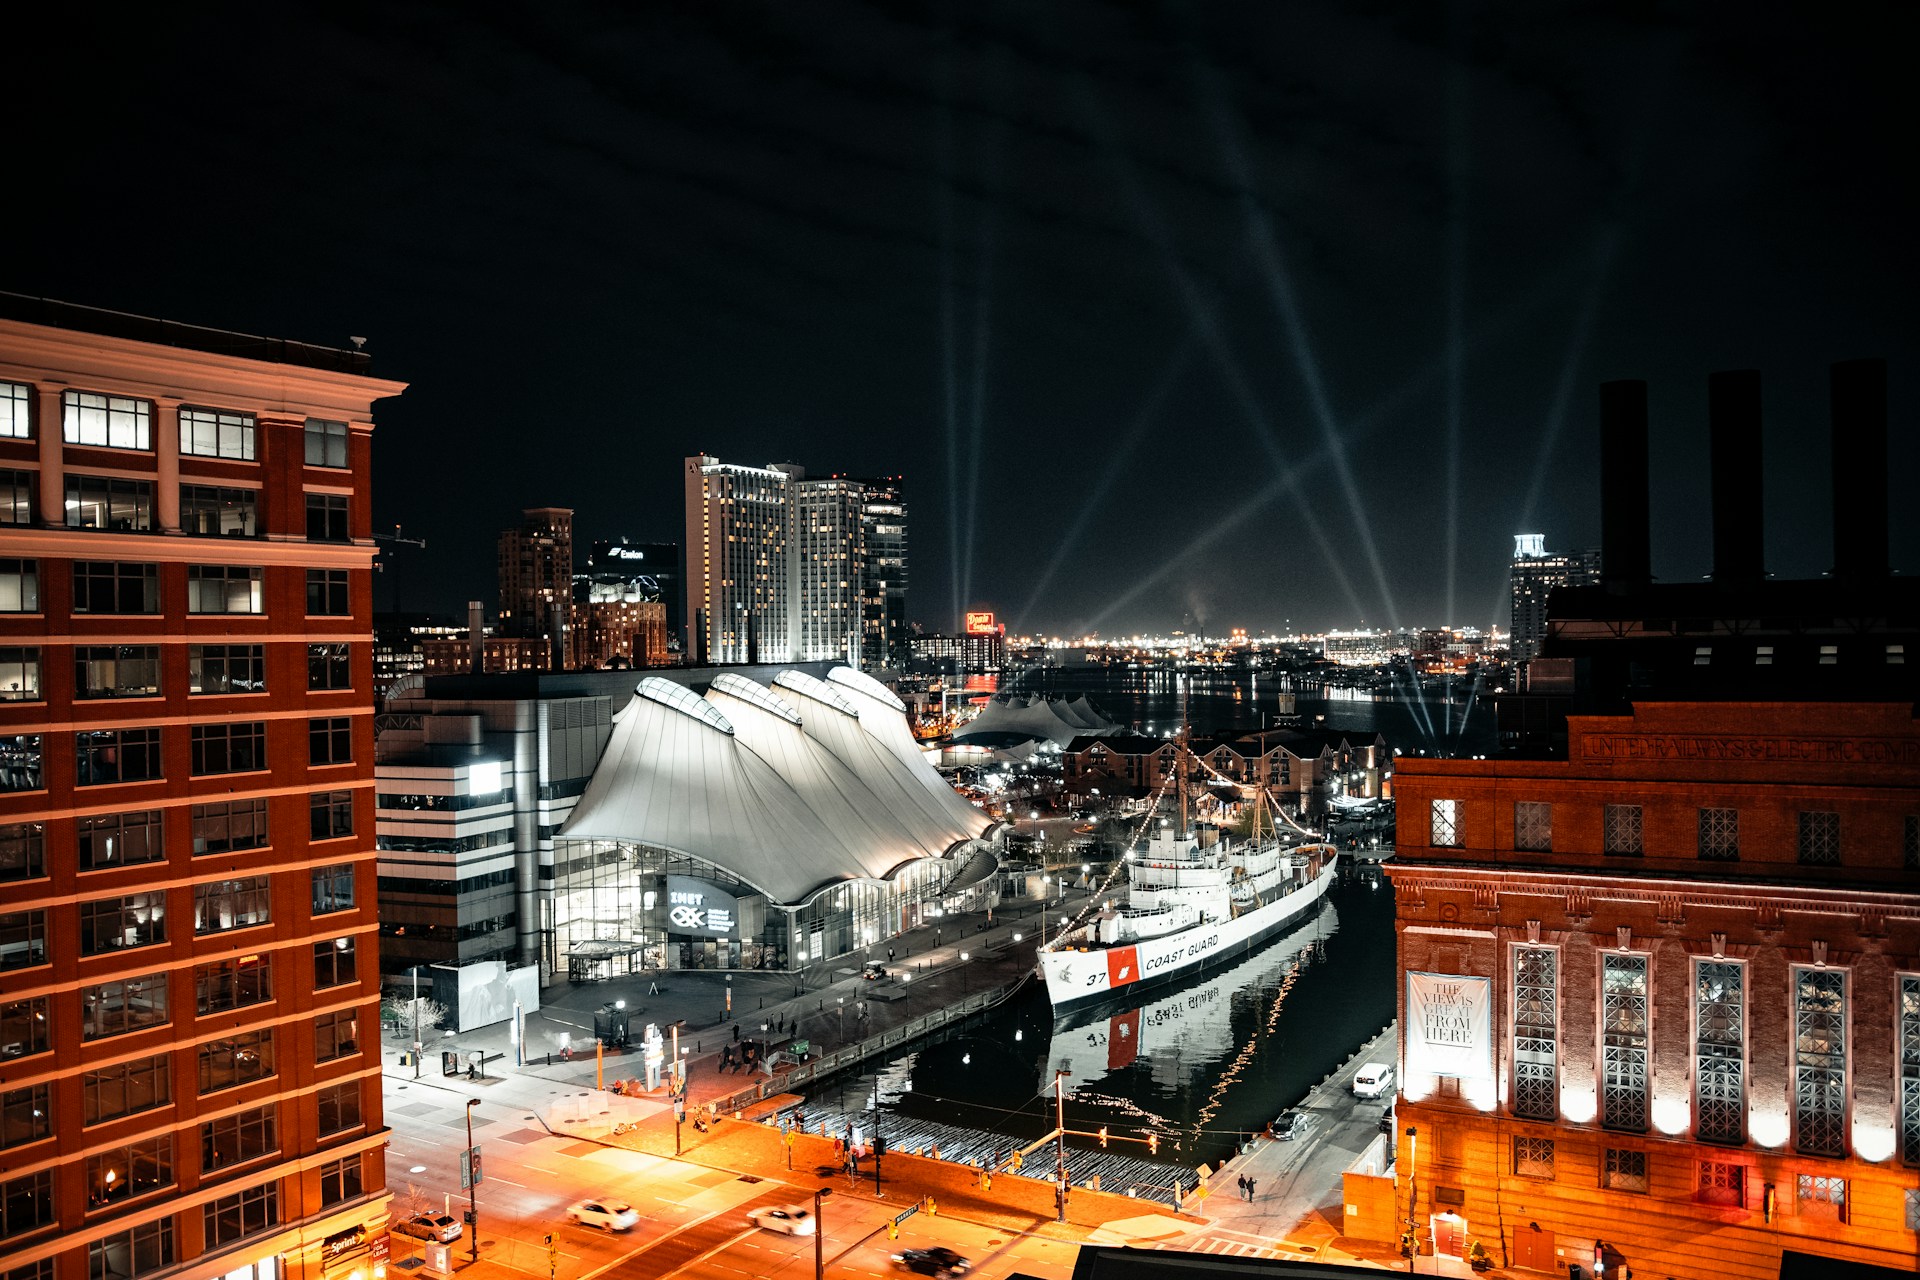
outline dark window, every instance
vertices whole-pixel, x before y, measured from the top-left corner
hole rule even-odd
[[[346,717],[314,718],[309,721],[310,765],[319,766],[352,762],[352,720]]]
[[[81,786],[160,779],[163,775],[159,728],[142,729],[93,730],[76,733],[77,781]]]
[[[92,956],[165,943],[165,891],[151,891],[131,895],[82,901],[79,905],[79,946],[81,956]]]
[[[0,646],[0,701],[13,702],[32,702],[41,700],[40,681],[40,649],[36,647]]]
[[[0,791],[10,792],[39,790],[43,788],[42,771],[42,735],[0,735]]]
[[[38,588],[38,561],[34,559],[0,558],[0,613],[39,613]]]
[[[207,1122],[200,1126],[202,1172],[210,1172],[232,1165],[242,1164],[277,1152],[277,1107],[272,1103]]]
[[[1738,810],[1730,808],[1703,808],[1698,809],[1697,857],[1704,860],[1739,860],[1738,830]]]
[[[267,847],[268,841],[268,803],[263,799],[240,801],[214,802],[192,806],[194,856],[232,851]]]
[[[1642,807],[1637,805],[1609,804],[1604,807],[1603,850],[1605,854],[1617,856],[1639,856],[1643,853],[1642,832]]]
[[[51,1169],[0,1182],[0,1238],[12,1238],[52,1225],[55,1220]]]
[[[321,1165],[322,1208],[359,1197],[363,1192],[362,1157],[357,1153]]]
[[[201,936],[266,924],[271,922],[271,877],[263,874],[253,876],[202,883],[194,886],[195,920],[194,933]]]
[[[305,449],[304,458],[306,465],[343,469],[348,466],[348,428],[346,423],[314,419],[308,419],[305,425]]]
[[[360,1126],[361,1122],[360,1087],[356,1079],[317,1091],[316,1097],[318,1112],[318,1132],[322,1137]]]
[[[1798,814],[1798,837],[1797,844],[1798,862],[1807,865],[1839,865],[1841,861],[1840,838],[1840,815],[1836,812],[1819,811],[1809,812],[1803,811]]]
[[[266,692],[266,669],[263,645],[256,644],[232,645],[189,645],[189,690],[191,694],[241,694]]]
[[[174,1184],[171,1134],[138,1141],[89,1156],[86,1165],[89,1208],[95,1207],[143,1195]]]
[[[351,835],[353,831],[353,793],[349,791],[314,792],[310,797],[311,835],[312,839],[326,839]]]
[[[319,1015],[315,1020],[316,1030],[315,1055],[316,1063],[323,1063],[358,1054],[357,1010],[341,1010]]]
[[[83,1105],[83,1123],[91,1125],[169,1105],[171,1100],[170,1056],[164,1053],[85,1072],[82,1077]]]
[[[67,527],[124,531],[148,531],[154,527],[154,487],[152,482],[114,477],[100,477],[69,473],[66,478],[65,501],[65,523]]]
[[[1920,817],[1908,816],[1904,819],[1903,838],[1903,867],[1908,870],[1920,870]]]
[[[47,1257],[35,1262],[0,1271],[0,1280],[55,1280],[53,1258]]]
[[[347,571],[310,569],[306,571],[307,614],[311,616],[347,616],[351,614]]]
[[[43,1083],[0,1093],[0,1148],[7,1148],[39,1141],[52,1135],[52,1121],[48,1086]]]
[[[171,1267],[176,1261],[174,1220],[169,1216],[134,1226],[129,1230],[89,1243],[89,1280],[135,1280],[144,1275]]]
[[[82,870],[94,870],[159,861],[165,858],[161,811],[156,809],[82,817],[77,822],[79,865]]]
[[[159,696],[161,690],[161,656],[159,647],[151,645],[112,645],[108,646],[79,646],[74,650],[77,699]]]
[[[198,1092],[203,1095],[270,1077],[275,1073],[273,1031],[269,1027],[235,1034],[229,1038],[201,1044],[198,1051]]]
[[[62,392],[63,438],[65,443],[89,446],[141,450],[150,450],[152,406],[148,402],[125,397],[71,390]]]
[[[33,390],[29,385],[11,382],[0,382],[0,438],[32,439],[32,416]]]
[[[258,493],[253,489],[184,484],[180,488],[180,518],[183,531],[192,535],[250,537],[258,533]]]
[[[210,457],[249,462],[255,458],[254,438],[255,420],[252,414],[197,408],[182,407],[179,411],[180,451],[181,455]]]
[[[352,688],[350,667],[351,647],[348,643],[323,643],[308,645],[308,690],[343,690]]]
[[[279,1223],[278,1182],[268,1182],[207,1203],[203,1208],[206,1248],[213,1249],[272,1228]]]
[[[43,996],[14,1001],[0,1001],[0,1061],[29,1056],[49,1051],[51,1047],[48,999]]]
[[[99,562],[76,561],[73,565],[74,595],[74,612],[79,613],[133,615],[159,613],[159,576],[157,565],[141,563]]]
[[[191,727],[191,771],[195,777],[262,770],[267,767],[264,722],[238,722],[225,724],[195,725]]]
[[[271,955],[252,954],[225,958],[195,967],[196,1016],[205,1016],[267,1002],[273,1000]]]
[[[307,530],[307,539],[319,541],[350,541],[348,522],[348,499],[345,495],[312,493],[305,494]]]
[[[0,524],[28,525],[33,523],[33,507],[38,478],[37,472],[6,469],[0,471]],[[6,437],[4,420],[0,420],[0,437]]]
[[[38,907],[0,913],[0,971],[34,967],[48,963],[46,911]]]
[[[256,567],[222,566],[188,566],[187,605],[189,614],[258,614],[263,612],[263,570]]]
[[[45,876],[44,843],[44,824],[36,822],[0,825],[0,882],[36,879]]]
[[[1701,1160],[1697,1167],[1696,1200],[1706,1203],[1745,1207],[1745,1166],[1731,1161]]]
[[[316,990],[347,984],[356,981],[357,973],[355,938],[343,937],[312,944],[314,964],[314,986]]]
[[[312,913],[318,915],[353,909],[355,905],[355,864],[342,863],[313,868],[312,873]]]

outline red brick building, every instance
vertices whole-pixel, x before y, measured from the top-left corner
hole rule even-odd
[[[1727,374],[1715,378],[1715,582],[1656,587],[1647,580],[1644,386],[1612,383],[1603,392],[1603,480],[1607,504],[1605,585],[1557,592],[1531,696],[1500,709],[1511,752],[1486,760],[1400,759],[1398,855],[1393,864],[1401,1006],[1400,1193],[1422,1248],[1457,1253],[1478,1239],[1496,1263],[1563,1274],[1601,1258],[1641,1276],[1773,1277],[1795,1253],[1911,1271],[1920,1252],[1920,735],[1907,652],[1920,636],[1920,592],[1885,573],[1885,495],[1855,490],[1836,503],[1836,574],[1818,582],[1766,583],[1758,569],[1757,542],[1757,447],[1746,450],[1751,475],[1728,474],[1729,455],[1758,438],[1758,379]],[[1868,362],[1835,367],[1836,475],[1884,477],[1884,368]],[[1881,466],[1848,451],[1872,444],[1877,404]]]
[[[369,575],[371,406],[404,386],[368,377],[365,355],[0,295],[0,1250],[7,1280],[74,1280],[89,1276],[375,1277],[387,1211],[378,1048]]]

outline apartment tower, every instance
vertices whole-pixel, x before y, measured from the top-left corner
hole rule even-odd
[[[0,294],[0,929],[0,1251],[7,1280],[177,1276],[184,1280],[370,1277],[380,1270],[389,1199],[383,1175],[374,868],[369,479],[373,404],[404,387],[369,376],[367,355]]]

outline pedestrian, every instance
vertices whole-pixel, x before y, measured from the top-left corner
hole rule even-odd
[[[890,964],[895,958],[895,950],[893,947],[889,947],[887,953],[887,957]]]
[[[1237,1186],[1240,1193],[1244,1199],[1247,1192],[1247,1179],[1245,1175],[1240,1175],[1237,1179]]]
[[[740,1040],[740,1030],[739,1026],[736,1022],[732,1028],[732,1035],[733,1041],[737,1044]]]
[[[1249,1203],[1255,1199],[1257,1182],[1250,1176],[1247,1180],[1247,1190]]]

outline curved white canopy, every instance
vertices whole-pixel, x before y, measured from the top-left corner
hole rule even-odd
[[[705,698],[658,676],[643,679],[615,722],[611,739],[584,795],[560,834],[563,839],[623,839],[704,859],[756,887],[778,904],[798,904],[822,888],[852,878],[885,879],[916,860],[938,856],[954,844],[983,833],[990,821],[949,789],[913,746],[902,715],[853,681],[825,684],[788,671],[777,681],[779,692],[734,673],[723,673]]]

